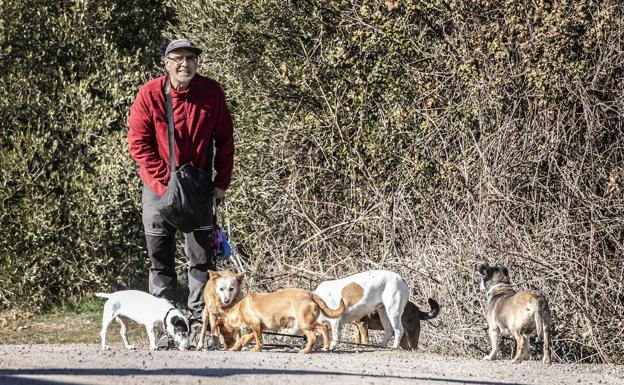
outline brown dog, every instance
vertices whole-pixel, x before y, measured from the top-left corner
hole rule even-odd
[[[204,346],[208,325],[211,325],[211,338],[213,338],[213,346],[217,346],[220,332],[218,326],[218,317],[223,315],[224,310],[234,305],[242,296],[241,285],[244,277],[244,273],[236,274],[230,271],[216,271],[208,270],[210,278],[204,289],[204,299],[205,305],[202,314],[202,325],[196,350],[201,350]],[[229,340],[224,339],[224,347],[229,349]]]
[[[257,352],[262,350],[263,343],[262,334],[263,329],[278,330],[283,328],[296,329],[301,329],[307,338],[307,345],[299,353],[305,354],[310,352],[316,340],[315,330],[322,334],[324,351],[329,348],[329,326],[325,323],[320,323],[316,320],[322,312],[326,317],[335,318],[344,314],[345,304],[341,299],[338,309],[334,310],[327,307],[325,301],[317,295],[307,290],[292,288],[288,288],[269,293],[253,293],[246,296],[239,302],[224,311],[224,316],[220,318],[221,330],[226,341],[232,341],[241,328],[248,327],[253,331],[242,336],[230,350],[235,351],[240,350],[255,336],[256,344],[252,351]]]
[[[405,332],[400,341],[400,346],[406,350],[416,350],[418,346],[420,331],[421,328],[420,323],[421,320],[428,320],[434,318],[439,314],[440,306],[434,299],[429,298],[428,302],[431,309],[429,312],[423,312],[412,302],[408,301],[403,311],[401,319]],[[375,312],[357,321],[352,322],[353,331],[356,343],[369,344],[369,339],[368,330],[384,330],[382,323],[377,312]]]
[[[494,360],[498,351],[498,345],[499,335],[507,336],[512,335],[516,341],[516,353],[512,362],[519,363],[524,359],[529,359],[529,349],[528,342],[530,334],[534,332],[543,339],[543,363],[551,364],[550,343],[550,327],[552,322],[551,315],[546,299],[541,293],[531,290],[516,292],[511,286],[507,268],[498,265],[493,267],[483,263],[477,270],[482,274],[481,288],[486,292],[487,302],[487,317],[489,333],[492,347],[491,353],[483,359],[488,360]]]

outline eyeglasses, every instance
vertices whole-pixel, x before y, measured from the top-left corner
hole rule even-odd
[[[170,57],[172,56],[167,56],[166,58],[171,60],[178,64],[181,64],[185,59],[187,63],[195,64],[197,61],[198,57],[193,55],[191,56],[176,56]]]

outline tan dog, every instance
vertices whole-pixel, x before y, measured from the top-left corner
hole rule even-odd
[[[408,300],[401,317],[401,321],[404,328],[404,334],[401,339],[400,346],[406,350],[417,350],[421,326],[420,325],[421,320],[428,320],[434,318],[439,314],[440,306],[434,299],[429,297],[428,302],[431,309],[428,313],[420,310],[418,306]],[[384,330],[382,323],[377,312],[375,312],[357,321],[352,322],[353,331],[356,343],[369,344],[369,339],[368,330]]]
[[[531,290],[516,292],[511,286],[507,268],[498,265],[493,267],[485,264],[479,267],[479,271],[482,275],[481,288],[486,292],[487,302],[487,317],[489,332],[492,348],[491,353],[483,359],[488,360],[494,360],[498,351],[498,345],[499,335],[507,336],[512,335],[516,341],[516,353],[512,362],[519,363],[524,359],[529,359],[529,336],[534,332],[543,339],[543,363],[551,364],[550,339],[551,314],[546,300],[541,293]]]
[[[205,304],[202,314],[202,325],[196,350],[201,350],[204,346],[208,325],[211,325],[211,338],[213,338],[213,346],[218,346],[218,337],[220,333],[218,326],[218,317],[224,315],[224,310],[234,305],[242,296],[241,286],[244,277],[244,273],[236,274],[230,271],[215,271],[209,270],[209,280],[205,286],[203,295]],[[224,339],[224,346],[226,349],[230,347],[230,340]]]
[[[327,317],[334,318],[341,316],[345,309],[345,303],[341,300],[338,309],[333,310],[327,307],[325,301],[317,295],[309,291],[295,288],[288,288],[269,293],[255,293],[249,294],[229,309],[225,309],[225,315],[220,319],[221,329],[224,335],[224,340],[232,341],[241,328],[248,327],[253,331],[244,335],[230,350],[235,351],[241,350],[255,336],[256,344],[252,351],[257,352],[262,350],[263,342],[262,330],[301,329],[307,338],[307,344],[299,353],[305,354],[310,352],[316,340],[315,330],[323,336],[323,347],[326,351],[329,347],[329,326],[325,323],[318,323],[317,319],[321,313]]]

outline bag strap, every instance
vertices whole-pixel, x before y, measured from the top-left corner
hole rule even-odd
[[[175,154],[175,150],[174,146],[175,140],[175,131],[173,119],[172,97],[170,89],[170,84],[169,77],[166,77],[164,87],[166,116],[167,120],[169,153],[170,155],[170,181],[174,176],[176,171]],[[214,131],[210,137],[207,163],[204,171],[208,173],[212,180],[213,151],[214,143]]]
[[[174,178],[176,171],[175,155],[174,140],[175,142],[174,133],[173,111],[172,104],[172,94],[171,96],[169,77],[166,77],[165,82],[164,90],[165,98],[165,105],[167,121],[168,133],[168,141],[170,160],[170,180]]]

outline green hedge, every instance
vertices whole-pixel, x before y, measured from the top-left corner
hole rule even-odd
[[[3,86],[0,92],[0,140],[2,144],[3,164],[0,174],[0,214],[2,218],[0,241],[0,306],[24,305],[42,309],[111,286],[136,286],[146,276],[147,264],[144,252],[139,207],[140,191],[136,168],[127,154],[125,137],[127,109],[141,81],[150,77],[164,41],[160,31],[172,14],[161,4],[147,1],[57,2],[21,1],[3,4],[0,14],[1,74]]]

